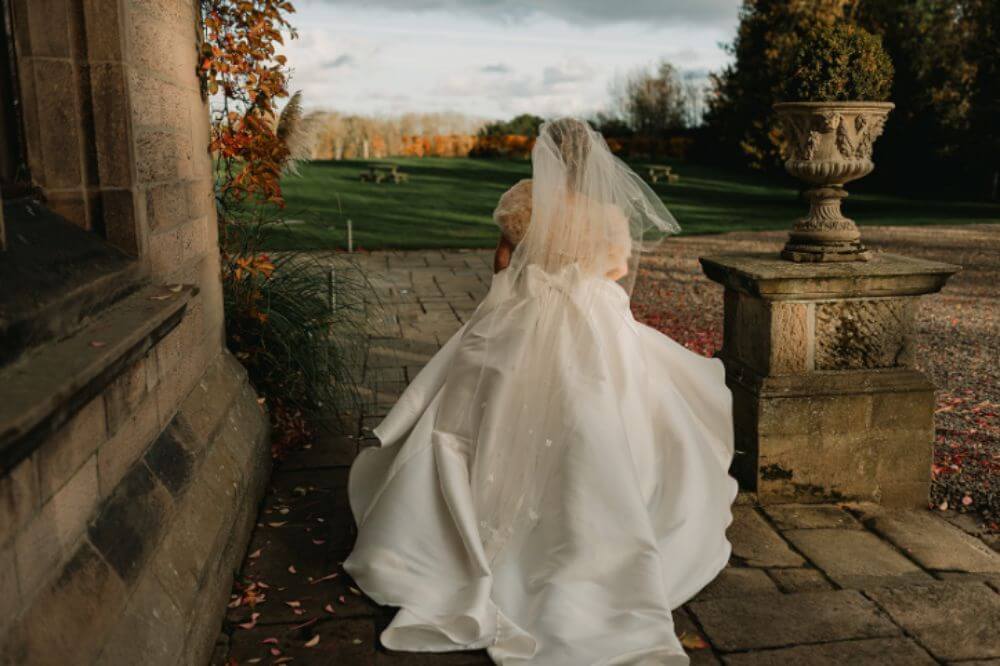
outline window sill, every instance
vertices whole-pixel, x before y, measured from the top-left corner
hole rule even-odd
[[[84,231],[29,198],[4,202],[3,209],[8,247],[0,255],[0,366],[17,361],[21,355],[50,340],[66,337],[92,317],[142,286],[145,273],[141,264],[110,245],[96,233]]]
[[[49,436],[54,433],[88,402],[97,396],[130,364],[141,357],[181,321],[190,298],[197,292],[194,286],[182,286],[173,291],[164,287],[148,286],[113,305],[70,336],[34,348],[18,361],[0,370],[0,384],[5,398],[0,402],[0,477],[5,475]]]

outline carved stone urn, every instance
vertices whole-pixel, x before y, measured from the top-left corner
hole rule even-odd
[[[810,204],[809,214],[795,222],[781,256],[785,259],[798,262],[824,262],[867,261],[871,256],[861,243],[859,230],[854,222],[841,214],[841,201],[848,195],[843,185],[868,174],[875,168],[872,159],[873,143],[882,133],[887,116],[895,105],[887,102],[785,102],[774,105],[786,139],[786,170],[792,175],[813,185],[803,194]]]

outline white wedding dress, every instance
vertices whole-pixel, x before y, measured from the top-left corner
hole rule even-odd
[[[533,263],[499,272],[479,309],[420,372],[375,432],[382,445],[362,451],[351,469],[348,494],[358,529],[357,545],[343,566],[377,603],[401,608],[380,638],[390,650],[442,652],[485,648],[496,663],[553,666],[688,664],[688,660],[675,634],[670,613],[710,582],[727,563],[731,548],[725,536],[737,487],[727,472],[733,453],[731,400],[720,361],[699,356],[631,317],[628,293],[615,282],[571,262],[554,271]],[[517,522],[497,522],[484,508],[502,501],[482,490],[507,479],[517,487]],[[542,484],[520,483],[543,458],[521,465],[533,451],[544,452],[553,462]],[[538,331],[544,321],[554,333],[538,354]]]

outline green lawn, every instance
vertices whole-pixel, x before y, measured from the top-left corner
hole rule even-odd
[[[291,224],[273,229],[267,242],[272,249],[325,249],[346,247],[346,221],[352,220],[355,246],[365,248],[487,247],[495,244],[496,231],[490,216],[499,196],[518,179],[530,177],[530,162],[520,161],[455,158],[395,158],[369,161],[317,161],[301,165],[299,176],[288,176],[282,181],[287,204],[283,215]],[[806,204],[799,201],[790,180],[783,184],[756,174],[732,173],[701,165],[673,164],[682,179],[673,185],[654,185],[687,234],[788,228],[792,220],[806,211]],[[845,202],[845,213],[864,225],[908,225],[953,224],[1000,221],[1000,204],[908,199],[859,193]],[[400,185],[362,183],[358,176],[370,164],[398,164],[411,180]],[[643,164],[635,165],[643,173]]]

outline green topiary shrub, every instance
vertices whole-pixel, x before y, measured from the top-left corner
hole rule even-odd
[[[889,97],[894,69],[890,59],[883,47],[880,38],[852,24],[840,22],[832,25],[816,25],[806,30],[793,54],[789,68],[789,75],[784,91],[784,101],[885,101]]]

